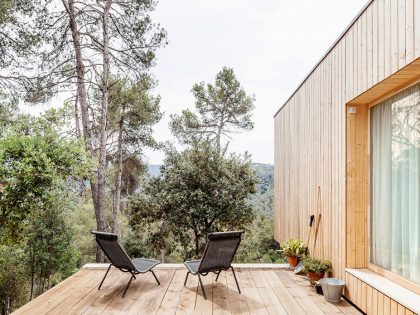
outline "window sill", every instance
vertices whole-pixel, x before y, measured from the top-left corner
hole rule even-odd
[[[366,269],[346,269],[346,273],[347,272],[357,278],[394,300],[405,307],[416,313],[420,314],[420,295],[415,293],[400,285],[370,270]]]

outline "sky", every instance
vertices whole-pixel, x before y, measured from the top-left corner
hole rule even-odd
[[[235,134],[229,145],[229,151],[239,153],[250,152],[253,162],[274,164],[274,114],[292,93],[364,6],[368,0],[175,0],[159,0],[157,7],[151,14],[153,21],[160,24],[167,30],[169,42],[167,46],[158,50],[156,64],[151,71],[159,83],[154,92],[161,96],[161,109],[165,113],[164,117],[155,127],[155,138],[159,141],[169,141],[176,144],[177,140],[171,134],[168,126],[170,114],[179,114],[184,108],[194,109],[194,100],[191,90],[194,83],[203,82],[214,83],[216,75],[224,66],[233,68],[237,77],[247,94],[255,96],[256,100],[253,114],[254,130]],[[144,150],[146,161],[152,164],[162,164],[165,154],[161,151]],[[69,96],[64,93],[48,103],[35,108],[29,107],[30,112],[40,112],[55,104],[61,103]]]
[[[155,137],[161,141],[176,141],[168,129],[169,114],[180,113],[182,109],[194,108],[194,99],[191,92],[192,85],[197,82],[214,82],[216,74],[225,66],[232,67],[242,86],[248,94],[254,94],[256,98],[253,120],[255,124],[254,130],[235,135],[229,146],[231,151],[242,153],[248,150],[254,162],[272,164],[274,159],[274,122],[273,115],[286,100],[368,1],[366,0],[197,0],[160,0],[152,16],[153,20],[161,24],[168,32],[169,44],[157,52],[157,63],[152,72],[159,82],[155,92],[161,96],[161,109],[165,112],[165,116],[155,128]],[[144,153],[151,164],[161,164],[165,154],[148,150]]]

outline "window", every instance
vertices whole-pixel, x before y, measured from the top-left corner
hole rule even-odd
[[[370,258],[372,263],[420,285],[420,83],[373,107],[370,112],[371,120],[370,128],[371,142],[371,235]]]

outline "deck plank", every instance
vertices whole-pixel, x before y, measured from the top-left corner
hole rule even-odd
[[[173,270],[156,270],[155,272],[160,282],[160,285],[157,284],[152,274],[148,273],[148,278],[146,283],[145,281],[144,291],[140,294],[132,295],[130,305],[125,310],[125,314],[154,314],[157,312],[161,302],[167,290],[174,275],[175,271]]]
[[[114,288],[115,283],[121,278],[121,273],[115,269],[111,269],[104,282],[100,291],[98,289],[100,282],[106,271],[97,271],[97,277],[98,281],[90,283],[91,289],[89,290],[80,290],[79,294],[83,296],[74,303],[69,303],[69,300],[62,303],[53,310],[54,313],[59,314],[64,312],[74,314],[81,314],[95,302],[95,300],[103,294]]]
[[[185,280],[186,270],[176,270],[171,282],[161,302],[157,312],[158,315],[167,315],[171,314],[171,315],[175,314],[180,298],[181,292],[183,288],[184,278]]]
[[[198,276],[190,275],[186,284],[182,289],[180,298],[177,307],[176,311],[176,315],[188,314],[192,314],[194,312],[197,295],[198,281]],[[200,294],[202,294],[201,291]]]
[[[119,278],[112,285],[108,285],[105,290],[101,288],[101,291],[97,291],[96,298],[91,304],[87,303],[78,309],[79,314],[100,314],[105,313],[105,309],[110,305],[115,298],[122,298],[122,293],[130,277],[131,276],[125,273],[119,272]]]
[[[241,286],[242,293],[245,297],[251,314],[269,314],[267,309],[261,296],[252,277],[250,270],[243,270],[239,272],[240,278],[245,285],[243,289]]]
[[[225,270],[220,275],[217,282],[215,280],[216,276],[212,274],[213,282],[213,299],[212,297],[213,305],[213,315],[227,315],[231,314],[231,311],[229,297],[229,289],[227,284],[227,280]]]
[[[277,297],[289,315],[290,314],[294,314],[298,315],[303,314],[311,314],[305,312],[303,308],[297,302],[293,296],[288,290],[284,284],[279,279],[274,271],[268,271],[263,274],[275,293]]]
[[[242,294],[239,294],[232,271],[223,271],[216,283],[214,273],[202,277],[208,299],[205,300],[199,286],[197,276],[190,275],[186,286],[183,285],[187,270],[172,268],[160,269],[156,268],[156,273],[162,285],[157,285],[151,273],[138,275],[137,279],[133,281],[124,299],[122,293],[129,279],[129,275],[118,270],[112,269],[107,277],[101,290],[97,290],[100,281],[105,273],[105,269],[82,269],[74,275],[19,309],[13,314],[147,314],[172,315],[176,314],[215,315],[252,315],[256,314],[273,315],[327,314],[331,315],[346,314],[357,315],[359,311],[343,299],[340,303],[333,304],[326,302],[322,296],[317,294],[304,277],[298,276],[289,271],[274,269],[259,269],[239,268],[235,270],[237,275]]]
[[[287,315],[287,313],[268,282],[264,276],[263,271],[259,270],[251,270],[251,274],[257,287],[269,314],[272,315],[276,314]]]
[[[277,271],[276,274],[282,282],[283,282],[290,292],[295,298],[297,302],[301,305],[302,309],[307,310],[311,310],[311,315],[321,315],[326,314],[322,310],[310,297],[297,283],[291,276],[291,272],[283,271]]]
[[[294,276],[294,278],[299,286],[303,289],[306,293],[318,306],[324,313],[329,315],[336,314],[342,314],[341,310],[334,304],[332,303],[328,303],[322,295],[317,294],[313,287],[309,282],[309,281],[303,278],[304,277]]]
[[[202,279],[204,288],[206,292],[207,298],[207,300],[205,300],[200,287],[198,287],[198,282],[197,285],[197,296],[194,314],[199,315],[212,314],[213,310],[213,277],[212,275],[208,275],[204,277],[202,277]],[[196,277],[198,276],[194,276],[192,277]]]
[[[65,292],[66,288],[70,287],[74,285],[82,278],[88,275],[89,271],[85,269],[81,269],[76,273],[71,276],[64,281],[60,283],[46,292],[24,305],[13,313],[17,315],[31,313],[33,309],[37,309],[41,307],[46,308],[45,304],[48,304],[48,300],[52,297],[55,299],[60,299],[60,295]]]
[[[122,297],[122,293],[115,296],[111,302],[106,307],[103,311],[104,314],[114,314],[119,312],[122,314],[129,314],[138,312],[137,311],[135,302],[143,296],[143,295],[147,295],[149,291],[154,291],[165,290],[157,284],[151,273],[142,274],[136,275],[136,279],[133,280],[130,285],[124,298]],[[128,274],[120,290],[122,291],[129,280],[130,276]]]
[[[231,313],[235,315],[251,314],[249,312],[249,310],[248,305],[246,301],[246,298],[241,294],[239,294],[233,273],[229,271],[230,272],[226,272],[227,284],[227,285],[229,289],[229,301],[231,308]],[[241,285],[240,282],[239,285]],[[239,278],[238,281],[239,283]]]
[[[85,295],[96,287],[103,276],[103,273],[99,272],[93,272],[89,273],[78,281],[75,282],[73,286],[69,287],[63,287],[60,294],[54,293],[50,294],[47,302],[39,305],[30,309],[30,312],[34,314],[60,314],[67,311],[69,309],[75,304],[79,302]]]

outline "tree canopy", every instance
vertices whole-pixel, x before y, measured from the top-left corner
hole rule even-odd
[[[31,298],[51,287],[57,273],[59,278],[67,276],[75,269],[78,256],[73,246],[73,235],[71,231],[72,207],[74,196],[73,192],[81,179],[88,178],[90,166],[84,153],[82,144],[62,137],[54,128],[52,121],[58,120],[54,112],[36,119],[23,117],[8,128],[0,140],[0,252],[8,252],[9,257],[0,259],[0,302],[3,312],[7,313],[11,305],[15,306],[25,299],[25,289],[29,288]],[[27,280],[28,275],[31,280],[29,286]]]
[[[152,231],[155,237],[160,236],[164,239],[169,235],[181,245],[186,259],[190,255],[196,256],[200,254],[206,241],[207,234],[214,231],[228,229],[238,229],[251,222],[254,215],[252,208],[247,201],[248,196],[255,192],[256,177],[250,166],[250,160],[248,156],[231,155],[227,157],[222,157],[209,142],[194,143],[191,147],[180,153],[175,151],[169,153],[162,168],[160,177],[153,178],[147,183],[138,199],[132,201],[132,211],[131,218],[132,226],[138,226],[140,229],[145,226],[156,226]]]
[[[228,143],[222,149],[222,137],[231,138],[231,134],[245,130],[249,130],[253,129],[253,125],[251,117],[254,106],[255,96],[248,96],[236,77],[232,68],[224,67],[217,75],[214,85],[202,82],[194,85],[192,91],[195,98],[195,106],[197,113],[189,110],[183,110],[181,115],[172,115],[171,118],[170,128],[176,137],[185,143],[190,143],[195,141],[208,140],[214,143],[218,151],[226,152]]]

